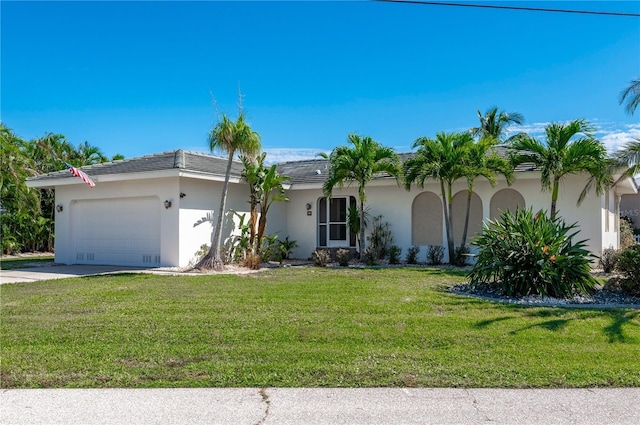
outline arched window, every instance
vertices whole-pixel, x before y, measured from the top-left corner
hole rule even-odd
[[[490,203],[490,219],[494,220],[500,217],[501,212],[508,210],[515,214],[516,209],[522,209],[526,208],[525,200],[519,192],[513,189],[507,188],[497,191],[492,197]]]
[[[334,197],[330,198],[322,197],[318,199],[317,243],[319,247],[344,247],[348,246],[355,247],[356,243],[356,235],[349,232],[348,221],[347,222],[349,208],[356,208],[356,200],[354,196],[348,197]]]
[[[424,246],[429,245],[443,245],[443,220],[442,203],[438,195],[432,192],[422,192],[415,197],[412,206],[412,245]]]
[[[452,223],[454,238],[455,247],[461,244],[466,214],[468,193],[465,189],[455,194],[452,201],[452,214],[453,218]],[[478,234],[482,232],[483,210],[482,201],[474,191],[471,198],[469,219],[466,242],[467,244]]]

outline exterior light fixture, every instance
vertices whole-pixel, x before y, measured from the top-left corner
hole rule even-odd
[[[171,207],[172,203],[170,200],[166,200],[165,199],[164,204],[165,209],[167,209]]]
[[[186,194],[181,192],[179,196],[180,198],[184,198],[186,195]]]
[[[55,205],[57,206],[55,207],[57,212],[59,213],[63,211],[63,206],[61,204],[57,204],[59,205]]]
[[[312,204],[310,203],[306,203],[306,208],[307,214],[308,216],[312,215],[312,210],[311,212]]]

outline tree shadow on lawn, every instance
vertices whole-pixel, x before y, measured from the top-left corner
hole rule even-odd
[[[549,318],[547,320],[517,329],[510,331],[509,334],[516,334],[520,332],[535,328],[542,328],[554,332],[562,331],[570,322],[578,320],[587,320],[591,317],[603,315],[609,316],[611,323],[602,329],[605,335],[607,335],[609,343],[635,343],[636,339],[629,336],[625,330],[632,326],[640,327],[640,324],[634,320],[640,318],[640,312],[621,309],[604,310],[595,308],[591,309],[565,307],[553,308],[542,308],[534,306],[524,306],[504,305],[503,307],[516,313],[535,318]],[[486,328],[500,322],[508,321],[517,318],[513,315],[505,315],[497,317],[478,321],[474,326],[479,329]],[[577,312],[586,313],[576,316]]]

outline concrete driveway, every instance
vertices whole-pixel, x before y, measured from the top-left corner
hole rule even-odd
[[[43,280],[106,274],[134,272],[143,272],[149,270],[144,268],[135,267],[97,265],[47,265],[44,266],[20,269],[4,270],[0,270],[0,284],[14,283],[33,282]]]

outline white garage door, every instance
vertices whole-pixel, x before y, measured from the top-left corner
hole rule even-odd
[[[72,207],[73,221],[72,231],[75,251],[75,262],[79,264],[99,264],[149,266],[157,266],[161,264],[160,251],[160,215],[162,208],[158,197],[146,197],[144,198],[126,198],[99,200],[85,200],[75,202]]]

